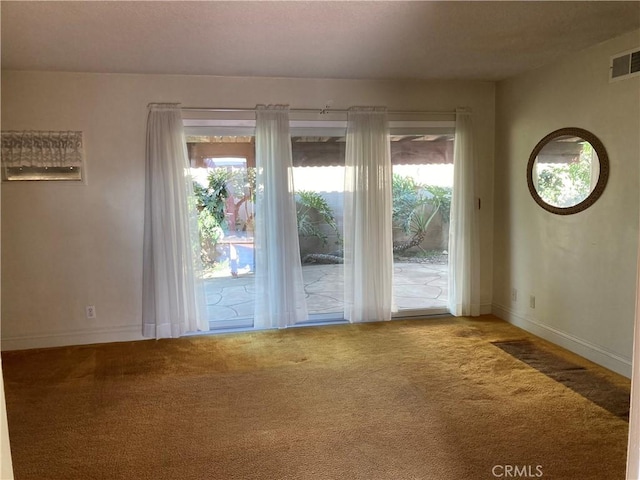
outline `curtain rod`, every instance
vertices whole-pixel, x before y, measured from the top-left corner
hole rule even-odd
[[[186,111],[219,112],[256,112],[257,108],[218,108],[196,107],[181,107],[181,110]],[[322,109],[302,108],[291,108],[288,112],[299,113],[315,113],[319,114],[342,113],[348,113],[349,109],[338,109],[326,108]],[[393,111],[391,110],[386,113],[392,115],[398,114],[417,115],[455,115],[457,111],[405,111],[401,110]]]

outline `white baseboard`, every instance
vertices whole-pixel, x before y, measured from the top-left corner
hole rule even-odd
[[[518,314],[509,308],[498,304],[492,304],[492,314],[526,331],[560,346],[589,360],[624,376],[631,379],[632,367],[632,363],[631,359],[626,358],[601,346],[580,338],[573,335],[537,321]]]
[[[44,348],[75,345],[83,345],[101,343],[144,340],[148,339],[142,336],[141,330],[141,326],[121,326],[119,327],[110,327],[95,329],[88,329],[60,332],[45,332],[35,335],[22,335],[16,336],[2,335],[1,346],[2,351],[31,349],[38,348]]]

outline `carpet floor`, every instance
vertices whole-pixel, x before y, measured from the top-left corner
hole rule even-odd
[[[628,380],[488,315],[479,319],[452,318],[299,328],[283,330],[10,352],[3,353],[5,393],[16,480],[128,479],[145,480],[235,479],[460,480],[522,478],[593,480],[624,479],[628,425],[619,399],[630,393]],[[579,372],[598,392],[597,399],[616,395],[614,412],[551,375],[554,360]],[[531,344],[537,348],[538,363],[520,359],[501,344],[525,341],[531,358]]]

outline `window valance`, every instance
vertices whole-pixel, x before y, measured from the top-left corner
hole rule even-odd
[[[2,164],[4,168],[29,167],[47,168],[52,167],[81,167],[83,163],[83,137],[81,131],[1,131],[1,146]]]

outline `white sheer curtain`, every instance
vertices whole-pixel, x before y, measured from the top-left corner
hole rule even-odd
[[[636,284],[636,295],[633,350],[632,357],[632,368],[631,387],[628,444],[627,449],[627,457],[626,480],[637,480],[640,476],[640,238],[638,244]]]
[[[179,106],[175,104],[156,104],[150,106],[147,123],[146,177],[143,259],[143,297],[142,312],[144,336],[157,338],[176,337],[190,331],[209,330],[205,315],[206,309],[202,282],[198,269],[198,235],[195,204],[189,170],[189,162],[183,132],[183,125]]]
[[[256,291],[254,321],[255,328],[268,328],[289,326],[308,318],[302,274],[293,183],[292,149],[289,128],[289,110],[287,106],[258,106],[256,113],[256,223],[255,238],[256,272],[255,285]]]
[[[351,108],[348,113],[345,167],[344,210],[344,244],[345,318],[351,322],[390,320],[392,307],[393,246],[392,241],[392,170],[390,156],[390,143],[386,110],[381,108]]]
[[[456,121],[454,147],[454,178],[453,195],[451,203],[451,213],[449,247],[449,309],[452,314],[458,316],[480,316],[480,278],[478,201],[476,191],[476,169],[474,156],[471,111],[459,108],[456,112]]]

